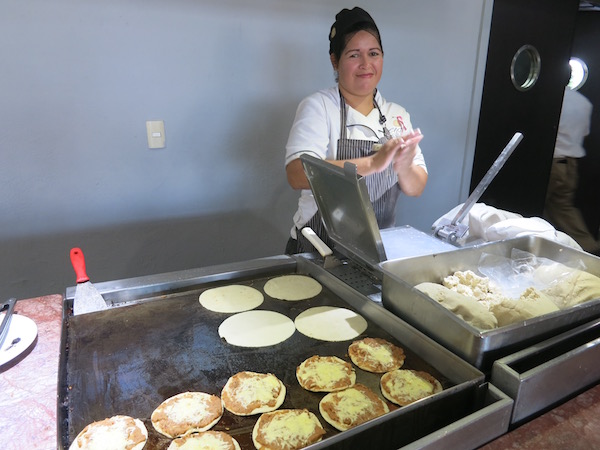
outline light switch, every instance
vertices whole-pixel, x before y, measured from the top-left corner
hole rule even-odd
[[[160,148],[165,148],[165,134],[164,121],[160,120],[158,121],[146,121],[148,145],[149,149]]]

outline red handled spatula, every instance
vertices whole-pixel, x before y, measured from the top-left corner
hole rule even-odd
[[[89,278],[86,273],[85,261],[83,253],[80,248],[72,248],[70,252],[71,262],[75,271],[77,284],[73,308],[73,314],[78,315],[97,311],[108,308],[105,300],[89,280]]]

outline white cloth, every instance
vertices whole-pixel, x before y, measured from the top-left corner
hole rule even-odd
[[[297,109],[286,147],[285,165],[298,158],[303,154],[309,154],[317,158],[335,160],[337,155],[337,143],[340,136],[340,102],[338,86],[313,93],[301,101]],[[379,112],[376,107],[366,117],[348,105],[347,122],[347,139],[369,140],[377,143],[383,136],[383,127],[379,122]],[[393,136],[398,136],[413,129],[408,112],[400,105],[386,101],[378,91],[374,98],[386,119],[385,125]],[[302,228],[314,215],[317,211],[317,206],[310,190],[302,190],[300,196],[291,234],[295,239],[295,227]],[[419,147],[414,160],[415,164],[427,170],[424,158]]]
[[[564,94],[562,107],[554,153],[554,158],[562,158],[566,157],[581,158],[585,156],[586,152],[583,143],[584,139],[590,132],[590,126],[593,107],[592,103],[584,96],[580,93],[567,87]]]
[[[566,234],[557,230],[549,223],[543,219],[538,217],[525,218],[519,214],[498,209],[483,203],[476,203],[461,222],[470,228],[459,244],[476,241],[490,242],[530,235],[539,236],[558,243],[581,250],[581,246],[576,241]],[[431,229],[436,229],[443,221],[452,221],[462,206],[461,203],[434,222]]]

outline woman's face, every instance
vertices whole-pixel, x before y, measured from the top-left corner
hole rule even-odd
[[[369,32],[362,30],[356,33],[350,40],[342,52],[339,61],[336,61],[332,54],[332,63],[338,74],[338,81],[339,87],[346,98],[348,94],[352,96],[364,96],[372,94],[381,79],[383,63],[383,52],[377,39]]]

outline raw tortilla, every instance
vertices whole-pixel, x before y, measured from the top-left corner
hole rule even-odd
[[[301,275],[284,275],[268,280],[264,286],[264,292],[271,297],[282,300],[293,301],[303,300],[311,298],[321,293],[322,287],[320,283],[309,276]]]
[[[276,312],[264,310],[254,310],[236,314],[223,321],[219,327],[218,331],[220,337],[226,340],[229,344],[241,347],[264,347],[278,344],[292,336],[295,330],[294,323],[288,317]]]
[[[263,294],[256,289],[248,286],[240,285],[230,285],[209,289],[201,293],[199,297],[199,301],[202,306],[214,312],[229,313],[236,313],[251,310],[261,305],[264,300]]]
[[[321,306],[308,309],[298,315],[295,321],[295,325],[299,332],[309,337],[325,341],[338,342],[353,339],[360,335],[366,330],[368,325],[366,321],[363,317],[352,311],[344,308],[325,306]]]

